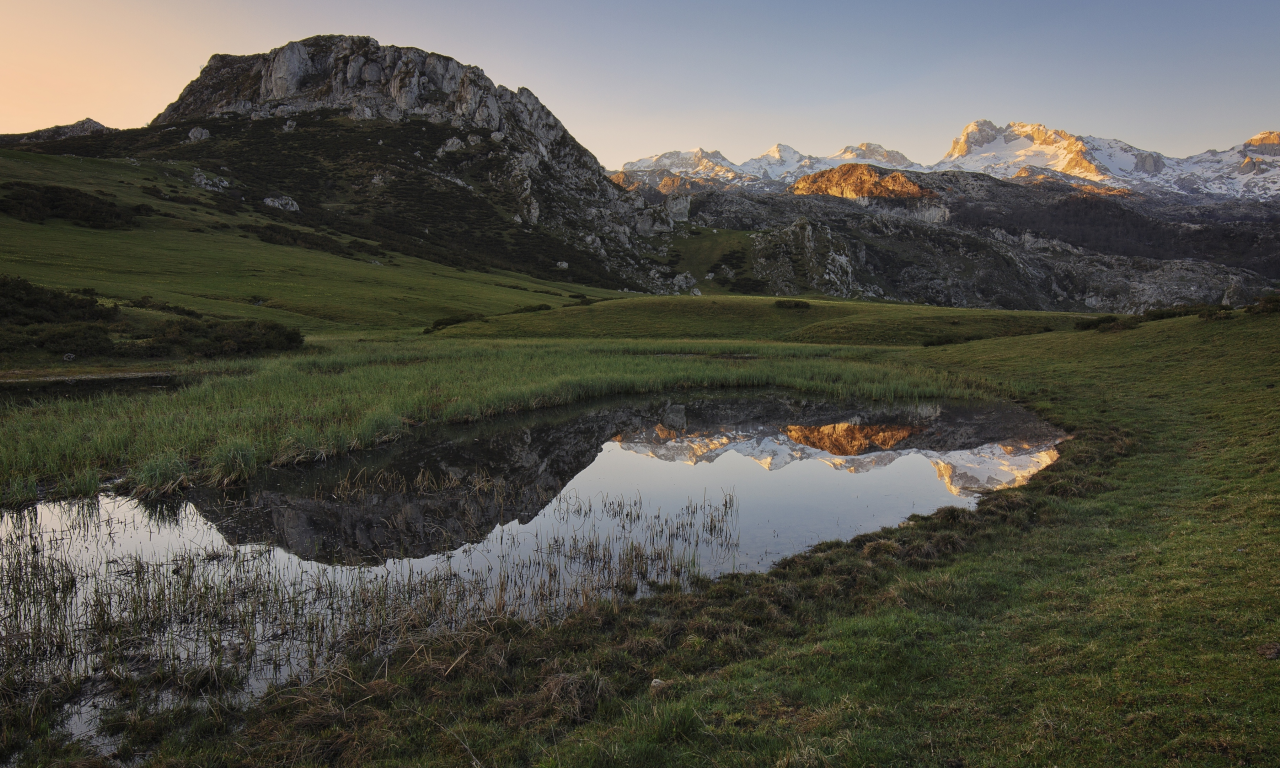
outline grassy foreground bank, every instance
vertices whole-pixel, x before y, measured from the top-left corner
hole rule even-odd
[[[1267,765],[1280,750],[1280,661],[1267,658],[1280,638],[1275,542],[1280,519],[1280,363],[1280,317],[1271,314],[1208,323],[1191,317],[1144,324],[1130,331],[1050,333],[923,349],[868,349],[730,342],[478,342],[406,341],[376,353],[367,345],[251,363],[172,395],[58,403],[5,411],[6,443],[31,432],[59,442],[40,461],[99,467],[166,447],[146,435],[181,434],[173,449],[205,468],[200,440],[278,424],[274,446],[288,445],[285,401],[259,406],[291,381],[322,381],[315,391],[289,390],[316,425],[360,426],[372,411],[368,397],[418,387],[417,400],[385,400],[387,418],[481,414],[642,387],[773,384],[832,394],[880,396],[962,392],[1013,394],[1076,435],[1058,462],[1023,488],[988,495],[976,512],[949,509],[893,530],[817,547],[764,575],[723,579],[697,592],[594,607],[551,629],[500,622],[454,638],[413,637],[389,658],[357,658],[312,687],[278,692],[250,710],[156,712],[144,700],[123,702],[113,728],[126,736],[122,756],[137,752],[153,765],[1198,765]],[[34,708],[25,722],[5,721],[6,741],[39,735],[19,764],[95,760],[43,730],[49,722]],[[137,425],[116,448],[72,434],[95,413],[107,428],[127,425],[130,411]]]

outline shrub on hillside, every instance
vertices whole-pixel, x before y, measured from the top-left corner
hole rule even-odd
[[[125,305],[130,307],[147,309],[157,311],[198,319],[202,317],[200,313],[194,310],[184,307],[154,300],[149,296],[144,296],[138,299],[126,302]]]
[[[463,314],[437,319],[429,329],[425,329],[423,333],[430,333],[448,327],[466,322],[483,319],[483,315],[476,313],[463,313]]]
[[[1111,332],[1135,329],[1141,322],[1137,317],[1129,316],[1103,315],[1078,321],[1075,325],[1077,330],[1096,330],[1100,332]]]
[[[760,279],[749,277],[739,277],[732,282],[729,287],[731,292],[747,294],[755,294],[764,293],[768,286],[767,282]]]
[[[166,345],[197,357],[216,357],[248,355],[266,351],[285,351],[301,347],[304,339],[298,330],[272,321],[200,321],[185,319],[176,319],[165,322],[156,336],[146,346]]]
[[[1197,314],[1203,320],[1207,321],[1230,320],[1233,316],[1230,307],[1220,307],[1210,306]]]
[[[119,315],[119,309],[114,306],[100,305],[94,296],[78,296],[52,289],[37,286],[22,278],[0,274],[0,323],[20,326],[41,323],[76,322],[99,322],[112,320]]]
[[[71,221],[76,224],[98,229],[117,228],[132,228],[136,223],[134,217],[135,211],[126,210],[111,202],[76,189],[50,185],[41,185],[23,182],[8,182],[0,186],[9,193],[0,200],[0,212],[28,222],[41,223],[50,218],[57,218]]]
[[[73,354],[78,357],[105,355],[111,354],[114,350],[114,344],[105,325],[98,323],[81,323],[56,324],[42,330],[35,338],[36,345],[49,352],[59,355]]]
[[[1197,315],[1208,310],[1219,311],[1224,308],[1218,305],[1196,304],[1148,310],[1139,317],[1144,322],[1155,321]]]
[[[1250,314],[1265,314],[1280,313],[1280,294],[1271,294],[1260,298],[1256,304],[1246,307],[1245,311]]]
[[[807,301],[795,299],[780,299],[774,302],[775,307],[783,309],[809,309],[810,305]]]

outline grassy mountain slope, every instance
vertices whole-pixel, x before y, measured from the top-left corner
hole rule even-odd
[[[340,239],[359,238],[374,247],[361,252],[390,252],[454,266],[502,268],[545,278],[616,287],[622,284],[593,258],[542,227],[517,220],[523,190],[509,178],[509,155],[499,140],[419,119],[405,122],[357,121],[331,113],[318,113],[290,121],[282,119],[252,120],[232,117],[175,126],[146,128],[26,146],[21,154],[49,153],[87,158],[149,161],[171,165],[167,177],[154,174],[143,178],[164,194],[194,197],[231,216],[252,212],[281,226],[319,228],[339,233]],[[218,191],[205,196],[193,195],[196,167]],[[298,204],[299,211],[284,211],[264,204],[264,199],[288,196]],[[188,129],[207,125],[214,130],[211,138],[197,142],[187,140]],[[451,138],[462,146],[439,156],[435,153]]]
[[[146,205],[155,212],[136,217],[134,227],[97,229],[54,217],[38,223],[0,214],[0,271],[64,290],[91,287],[110,298],[135,299],[145,295],[217,316],[276,320],[314,334],[348,329],[424,327],[439,318],[466,312],[497,314],[532,304],[561,305],[574,302],[566,294],[582,292],[595,297],[616,296],[616,292],[554,282],[498,270],[478,272],[387,251],[377,254],[357,251],[341,254],[301,246],[266,243],[255,233],[259,227],[283,226],[266,215],[244,209],[225,211],[226,198],[191,186],[192,165],[178,162],[103,160],[0,150],[0,181],[76,188],[123,210]],[[288,231],[317,237],[324,246],[371,243],[326,229],[289,222]],[[145,191],[158,188],[169,200]]]

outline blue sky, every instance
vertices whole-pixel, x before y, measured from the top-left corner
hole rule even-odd
[[[254,53],[319,33],[369,34],[382,42],[434,50],[481,67],[498,83],[531,88],[608,168],[654,152],[703,146],[740,162],[781,141],[809,154],[829,154],[848,144],[874,141],[926,164],[939,159],[964,126],[974,120],[1041,122],[1070,132],[1122,139],[1142,148],[1180,156],[1239,143],[1261,130],[1280,130],[1280,44],[1280,2],[1096,2],[1050,3],[668,2],[627,3],[388,0],[380,3],[225,0],[221,2],[47,0],[6,12],[14,35],[0,51],[0,132],[24,131],[90,116],[117,128],[143,125],[179,93],[212,53]]]

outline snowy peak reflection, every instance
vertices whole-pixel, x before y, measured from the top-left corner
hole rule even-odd
[[[247,488],[221,493],[196,492],[190,501],[231,544],[270,543],[307,559],[349,564],[422,557],[481,541],[507,523],[528,524],[600,457],[611,439],[627,451],[690,465],[710,462],[732,450],[772,471],[803,461],[851,472],[865,472],[912,452],[928,457],[951,492],[964,495],[1021,482],[1056,456],[1050,449],[1064,434],[1023,409],[1008,403],[857,404],[816,401],[787,392],[765,391],[617,399],[428,430],[384,447],[309,466],[269,471]],[[636,472],[605,490],[643,493],[670,480],[663,472]],[[792,482],[790,475],[769,474],[774,480]],[[789,493],[804,494],[810,489],[799,487]]]
[[[779,470],[797,461],[817,461],[839,470],[857,473],[887,466],[904,455],[921,455],[930,461],[952,495],[970,497],[980,492],[1018,486],[1059,457],[1055,447],[1063,436],[1055,435],[1033,442],[1018,439],[984,444],[975,448],[937,451],[923,447],[895,448],[918,436],[928,438],[926,426],[907,424],[863,424],[844,422],[813,426],[736,425],[695,431],[676,430],[660,424],[638,432],[620,433],[612,439],[624,450],[664,461],[693,465],[712,462],[729,451],[750,459],[769,471]]]

